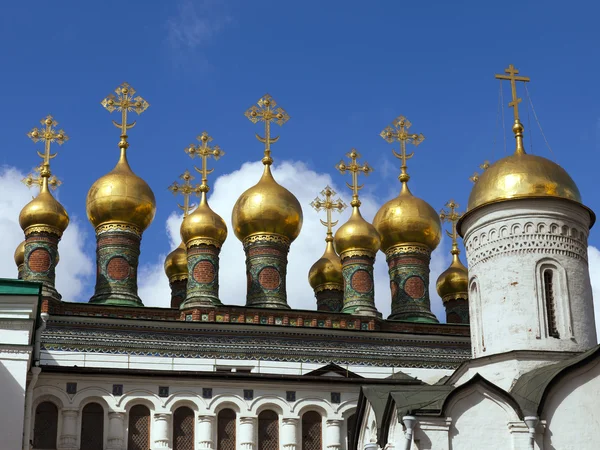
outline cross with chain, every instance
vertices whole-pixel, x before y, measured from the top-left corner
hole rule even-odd
[[[407,182],[410,178],[406,171],[407,167],[406,161],[414,156],[414,152],[407,154],[406,149],[406,143],[408,142],[416,146],[423,142],[425,138],[423,134],[419,134],[409,133],[408,131],[412,124],[403,116],[399,116],[388,126],[380,133],[380,136],[389,143],[396,141],[400,142],[400,153],[399,153],[392,149],[394,156],[402,161],[401,168],[401,174],[399,175],[399,179],[402,183]]]
[[[347,163],[342,160],[334,167],[342,174],[350,172],[352,176],[352,184],[346,182],[346,184],[353,192],[353,197],[351,203],[352,207],[361,205],[358,195],[358,191],[364,187],[364,185],[358,185],[358,176],[361,171],[366,177],[374,170],[366,162],[361,165],[356,161],[362,156],[354,149],[345,155],[349,158],[351,162]]]
[[[126,82],[115,88],[116,97],[114,94],[110,94],[101,101],[102,106],[106,108],[111,114],[114,110],[122,112],[122,118],[121,123],[113,122],[116,127],[121,129],[121,141],[118,146],[121,148],[128,148],[127,137],[127,130],[133,128],[136,124],[136,120],[131,123],[127,123],[127,116],[128,112],[135,112],[139,115],[149,107],[149,103],[140,96],[134,97],[136,91]]]
[[[320,220],[323,225],[327,227],[327,234],[326,241],[332,241],[333,237],[332,228],[337,225],[338,221],[332,221],[332,211],[342,212],[347,206],[338,196],[338,200],[332,200],[336,193],[331,187],[327,185],[324,190],[321,191],[321,195],[324,196],[324,199],[317,197],[309,204],[318,212],[325,209],[327,213],[327,217],[326,221]]]
[[[201,157],[202,164],[200,169],[194,167],[196,171],[202,175],[201,185],[199,186],[200,192],[209,192],[209,187],[207,184],[207,176],[212,173],[215,169],[207,169],[207,159],[212,156],[216,160],[225,155],[225,152],[217,145],[210,147],[208,144],[214,139],[204,130],[197,138],[197,140],[202,143],[199,145],[191,144],[184,150],[192,159],[196,156]]]
[[[529,77],[517,76],[519,72],[511,63],[508,68],[504,72],[509,75],[500,74],[496,74],[495,77],[496,79],[505,80],[509,80],[511,84],[512,96],[512,100],[509,104],[509,106],[514,108],[515,122],[519,122],[519,118],[518,105],[523,99],[517,97],[517,92],[516,85],[516,81],[527,82],[531,81]]]
[[[184,181],[181,184],[176,181],[171,184],[168,188],[174,195],[182,194],[184,201],[183,205],[178,205],[183,211],[184,219],[194,209],[196,205],[190,203],[190,197],[193,195],[197,195],[200,191],[200,185],[192,185],[191,182],[194,178],[187,169],[179,178]]]
[[[256,134],[257,139],[261,142],[265,144],[264,156],[262,160],[263,164],[268,165],[272,164],[273,160],[271,156],[271,152],[270,145],[278,141],[279,136],[271,138],[270,133],[270,125],[272,121],[281,126],[288,121],[290,117],[284,109],[277,107],[277,103],[269,94],[265,94],[257,103],[258,106],[254,105],[245,112],[245,116],[254,124],[260,121],[265,122],[265,137]]]
[[[44,177],[40,176],[36,176],[31,173],[21,180],[26,186],[30,188],[34,185],[38,185],[42,188]],[[47,178],[47,184],[52,190],[56,190],[62,183],[56,176],[52,175]],[[39,174],[44,171],[44,165],[42,164],[33,170]]]
[[[460,206],[453,200],[451,200],[444,205],[450,210],[441,209],[439,216],[443,222],[448,222],[452,224],[452,231],[450,232],[446,231],[447,235],[452,239],[452,248],[451,252],[453,255],[460,253],[457,243],[458,235],[456,226],[458,221],[463,215],[457,212],[457,208]]]

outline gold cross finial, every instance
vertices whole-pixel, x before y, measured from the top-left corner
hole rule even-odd
[[[209,187],[207,183],[207,175],[213,172],[215,169],[207,169],[207,159],[212,156],[216,160],[225,155],[225,152],[221,150],[219,146],[217,145],[210,147],[208,144],[214,139],[205,131],[200,134],[202,135],[197,136],[197,140],[202,143],[199,145],[192,144],[184,150],[192,159],[196,156],[201,157],[201,163],[202,161],[201,169],[194,167],[197,172],[201,174],[202,178],[199,188],[200,192],[208,193]]]
[[[358,175],[361,171],[366,177],[374,170],[366,162],[361,165],[356,161],[362,156],[354,149],[345,155],[349,158],[351,162],[347,163],[342,160],[335,166],[338,171],[343,174],[350,172],[352,176],[352,184],[346,182],[347,186],[353,191],[353,197],[351,203],[352,207],[357,207],[361,205],[358,194],[358,191],[364,187],[364,185],[358,185]]]
[[[178,205],[183,211],[184,218],[194,209],[196,205],[190,203],[190,197],[193,195],[198,195],[200,191],[200,185],[192,185],[191,182],[194,178],[187,169],[179,178],[184,181],[182,183],[174,182],[167,188],[175,195],[182,194],[184,199],[184,205]]]
[[[45,144],[44,152],[37,152],[43,161],[41,165],[34,170],[40,175],[36,176],[30,174],[22,180],[29,188],[36,183],[43,188],[45,184],[55,190],[61,183],[57,178],[52,176],[50,168],[50,160],[56,157],[57,153],[51,153],[51,144],[54,143],[61,145],[69,139],[65,132],[61,129],[57,131],[55,128],[58,124],[51,115],[49,115],[39,122],[45,127],[41,128],[36,127],[27,133],[27,136],[32,139],[34,143],[41,141]]]
[[[461,252],[457,244],[458,235],[456,226],[458,221],[462,216],[463,214],[458,213],[456,209],[460,206],[453,200],[450,200],[446,205],[449,211],[442,209],[440,212],[440,219],[444,222],[450,222],[452,225],[452,231],[450,232],[446,231],[447,235],[452,239],[452,248],[451,252],[453,255],[457,255]]]
[[[517,76],[519,72],[512,64],[505,70],[505,74],[496,74],[494,78],[502,80],[509,80],[511,84],[512,100],[508,105],[513,108],[515,121],[515,125],[513,127],[517,143],[516,153],[524,153],[523,140],[523,134],[524,128],[520,121],[519,117],[518,104],[523,100],[517,96],[516,81],[527,82],[531,81],[529,77]]]
[[[326,186],[324,190],[321,191],[321,195],[324,196],[324,199],[317,197],[309,204],[318,212],[325,209],[327,213],[327,221],[319,220],[323,225],[327,227],[326,241],[329,242],[333,240],[332,226],[333,228],[339,221],[332,221],[332,211],[342,212],[347,206],[338,196],[338,200],[332,200],[336,193],[330,186]]]
[[[136,91],[126,82],[115,89],[116,96],[110,93],[106,98],[102,100],[101,104],[111,113],[116,110],[122,112],[122,119],[120,124],[113,120],[113,123],[116,127],[121,129],[121,139],[118,146],[122,149],[127,149],[129,145],[127,141],[127,130],[133,128],[136,124],[136,120],[129,124],[127,122],[127,116],[128,112],[135,112],[139,115],[149,107],[149,103],[139,95],[134,98]]]
[[[272,164],[273,160],[271,156],[271,152],[270,145],[278,141],[279,136],[271,138],[270,133],[270,125],[272,120],[280,126],[289,120],[290,116],[281,107],[277,107],[277,103],[269,94],[265,94],[257,103],[258,106],[254,105],[245,112],[245,116],[254,124],[260,121],[265,122],[265,137],[256,134],[257,139],[261,142],[265,144],[264,156],[262,160],[263,164],[268,165]]]
[[[399,180],[403,183],[408,182],[410,178],[406,171],[407,167],[406,161],[414,156],[414,152],[407,154],[406,149],[406,143],[408,142],[416,146],[423,142],[425,138],[423,134],[411,134],[408,131],[412,124],[403,116],[399,116],[388,126],[380,133],[380,136],[389,143],[396,141],[400,142],[400,153],[399,153],[392,149],[393,155],[402,161],[401,168],[401,173],[399,176]]]

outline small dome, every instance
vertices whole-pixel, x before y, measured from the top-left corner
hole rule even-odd
[[[471,191],[468,202],[468,211],[487,204],[510,199],[525,198],[553,197],[566,199],[581,203],[582,199],[578,188],[573,180],[564,169],[557,164],[541,156],[531,155],[521,152],[517,152],[498,161],[483,172]]]
[[[17,247],[14,253],[14,259],[15,263],[19,268],[23,263],[24,265],[25,255],[25,241],[24,239]]]
[[[47,178],[43,178],[43,183],[41,188],[39,194],[22,209],[19,216],[19,222],[21,227],[26,233],[29,228],[38,226],[52,228],[62,235],[69,223],[69,218],[67,213],[63,206],[55,199],[48,189]]]
[[[340,256],[347,252],[355,250],[360,250],[367,251],[375,255],[380,248],[381,242],[380,236],[375,227],[364,219],[361,214],[358,206],[354,206],[349,220],[337,229],[334,239],[335,249]]]
[[[315,262],[311,268],[310,268],[308,277],[311,287],[315,290],[320,287],[327,289],[337,289],[341,290],[343,286],[343,281],[341,263],[339,256],[335,252],[331,238],[327,242],[325,251],[321,258]]]
[[[384,253],[392,247],[401,244],[415,243],[425,245],[431,250],[435,249],[441,240],[441,225],[439,217],[435,210],[425,201],[414,196],[410,191],[406,182],[403,182],[399,196],[389,201],[382,206],[375,216],[373,223],[381,235],[382,243],[381,248]]]
[[[291,243],[299,234],[302,226],[303,216],[302,209],[298,200],[294,195],[275,181],[271,173],[270,166],[265,164],[264,172],[259,182],[241,195],[234,206],[232,213],[232,223],[236,237],[241,241],[254,234],[264,233],[277,234],[286,237]]]
[[[95,228],[101,225],[109,223],[122,223],[132,225],[142,232],[149,226],[153,219],[156,211],[156,204],[154,195],[151,189],[145,181],[133,173],[127,161],[125,150],[122,148],[120,158],[114,169],[96,181],[88,192],[86,204],[88,218]]]
[[[202,191],[201,199],[198,207],[183,220],[180,230],[181,236],[184,244],[188,245],[192,241],[199,240],[205,243],[221,247],[226,239],[228,233],[226,225],[223,219],[210,208],[206,199],[206,193]]]
[[[444,302],[452,299],[461,298],[467,298],[468,292],[468,270],[461,262],[458,254],[453,254],[453,260],[449,268],[438,277],[436,288],[438,293]]]
[[[164,269],[167,276],[170,280],[175,277],[181,279],[186,278],[188,274],[187,257],[187,253],[185,245],[182,242],[177,248],[167,255],[164,265]]]

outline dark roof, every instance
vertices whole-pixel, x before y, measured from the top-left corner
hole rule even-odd
[[[10,279],[0,278],[0,295],[25,295],[40,296],[41,292],[42,284],[37,282],[33,282],[14,279]]]
[[[304,375],[307,376],[326,376],[326,374],[332,372],[344,378],[365,378],[357,374],[334,363],[331,363],[309,372]]]
[[[542,411],[544,402],[550,387],[554,382],[560,379],[573,370],[600,356],[600,344],[591,349],[575,357],[564,360],[554,364],[543,366],[526,373],[517,380],[510,392],[521,408],[525,415],[532,415],[539,416]]]

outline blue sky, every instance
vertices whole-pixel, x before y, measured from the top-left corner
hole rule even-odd
[[[464,207],[472,185],[468,178],[486,158],[493,161],[505,154],[502,126],[497,126],[499,82],[493,78],[511,63],[532,80],[528,88],[553,154],[548,150],[524,99],[520,112],[526,129],[526,150],[556,160],[575,178],[587,206],[600,212],[594,174],[600,148],[600,115],[598,100],[597,5],[574,2],[522,2],[517,5],[476,1],[469,2],[245,1],[179,0],[175,1],[13,2],[3,5],[0,23],[3,96],[1,165],[14,166],[25,173],[38,163],[35,146],[25,135],[45,114],[52,113],[71,138],[60,150],[52,169],[65,182],[58,195],[72,217],[79,217],[90,235],[93,231],[85,219],[85,196],[93,181],[113,168],[118,156],[118,132],[100,101],[124,80],[130,83],[151,105],[130,133],[129,159],[136,173],[146,179],[156,194],[158,210],[153,225],[145,232],[142,261],[170,251],[164,224],[177,205],[166,187],[193,163],[182,150],[206,129],[227,154],[214,166],[216,176],[237,170],[244,162],[260,160],[263,151],[253,134],[262,130],[248,121],[242,113],[268,91],[292,117],[280,131],[281,141],[273,148],[275,161],[303,161],[310,170],[329,173],[339,187],[345,180],[332,168],[346,151],[355,146],[376,170],[366,181],[368,192],[383,203],[397,191],[398,161],[391,156],[391,147],[378,134],[396,115],[405,115],[426,138],[409,164],[412,191],[438,209],[452,196]],[[510,127],[512,111],[505,106],[507,153],[515,148]],[[600,233],[592,231],[590,244],[600,246]],[[88,239],[86,250],[93,254],[93,239]],[[509,85],[504,85],[504,96],[508,103]],[[349,190],[340,193],[349,201]]]

